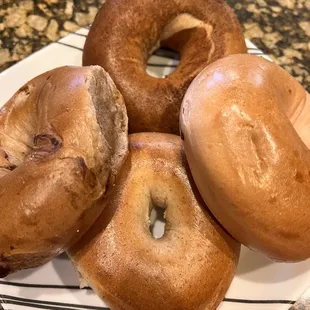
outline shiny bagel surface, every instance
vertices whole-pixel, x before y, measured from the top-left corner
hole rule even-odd
[[[102,214],[91,228],[69,252],[72,260],[81,274],[103,300],[113,309],[155,309],[215,309],[222,300],[230,284],[234,274],[239,255],[240,245],[221,228],[209,214],[190,177],[182,148],[181,138],[175,135],[154,133],[141,133],[130,135],[129,154],[114,187],[108,194]],[[150,212],[156,206],[165,210],[166,227],[163,237],[156,240],[150,231]]]
[[[20,269],[35,267],[45,263],[74,243],[90,226],[101,212],[100,206],[93,207],[94,202],[104,194],[107,185],[112,186],[117,172],[122,164],[128,149],[127,124],[126,110],[122,97],[106,72],[99,66],[92,67],[63,67],[44,73],[25,84],[8,102],[0,111],[0,206],[0,277]]]
[[[299,261],[310,257],[310,150],[310,96],[295,79],[275,64],[259,57],[247,55],[232,55],[213,63],[199,74],[189,88],[184,98],[181,110],[180,122],[185,151],[193,177],[202,196],[213,214],[232,236],[245,245],[276,260],[285,261]]]
[[[219,0],[174,0],[170,1],[148,0],[107,0],[99,12],[89,31],[84,48],[83,65],[100,65],[110,74],[124,97],[129,117],[129,132],[143,132],[147,131],[164,132],[179,134],[179,115],[181,102],[187,88],[195,76],[207,65],[220,58],[231,54],[247,52],[245,43],[241,28],[235,15],[225,1]],[[161,45],[179,52],[180,56],[180,64],[173,73],[163,79],[151,77],[146,73],[146,67],[149,56]]]

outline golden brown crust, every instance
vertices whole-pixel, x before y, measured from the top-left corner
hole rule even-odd
[[[125,106],[122,98],[107,73],[100,67],[63,67],[48,72],[35,78],[20,89],[0,111],[0,160],[1,168],[0,191],[0,277],[19,269],[34,267],[44,263],[63,251],[85,232],[101,212],[101,206],[94,207],[93,203],[104,193],[107,184],[113,184],[115,176],[127,152],[128,143],[127,136],[127,119]]]
[[[192,182],[188,177],[188,171],[180,138],[169,134],[142,133],[130,135],[130,152],[117,180],[116,185],[108,194],[104,211],[93,226],[74,247],[69,250],[69,254],[80,272],[96,291],[98,295],[106,301],[112,309],[156,310],[161,309],[215,309],[222,299],[232,279],[238,259],[240,247],[210,216]],[[166,224],[164,236],[160,239],[153,239],[149,229],[149,211],[155,205],[165,209]]]
[[[310,97],[298,82],[278,66],[264,59],[248,55],[233,55],[218,61],[206,68],[193,82],[184,98],[180,120],[186,154],[196,183],[205,201],[215,216],[228,231],[239,241],[252,249],[262,252],[276,260],[297,261],[310,257],[310,199],[310,135],[309,131],[310,119]]]
[[[179,134],[179,113],[181,101],[188,86],[195,76],[208,64],[222,57],[236,53],[246,53],[247,51],[241,29],[236,17],[224,0],[173,0],[169,1],[155,0],[108,0],[100,10],[91,28],[84,47],[83,60],[83,65],[98,64],[107,70],[124,96],[129,116],[129,132],[153,131]],[[165,79],[157,79],[148,75],[145,70],[148,58],[160,39],[164,39],[162,44],[179,51],[181,58],[180,63],[176,70]],[[184,29],[177,34],[173,32]],[[180,15],[181,19],[176,21]]]

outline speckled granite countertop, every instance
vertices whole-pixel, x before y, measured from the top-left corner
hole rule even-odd
[[[4,70],[25,57],[46,45],[92,22],[99,8],[106,0],[23,0],[19,1],[5,0],[0,0],[0,71]],[[243,27],[246,37],[251,40],[260,48],[294,76],[310,91],[310,0],[246,0],[242,1],[226,0],[235,11]]]

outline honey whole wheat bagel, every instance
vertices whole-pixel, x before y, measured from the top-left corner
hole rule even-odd
[[[189,88],[184,98],[180,119],[181,129],[184,139],[184,147],[194,179],[203,198],[214,215],[220,222],[238,241],[255,250],[263,253],[275,260],[284,261],[298,261],[310,258],[310,96],[296,80],[277,65],[259,57],[247,55],[233,55],[213,63],[199,74]]]
[[[48,72],[35,78],[22,87],[6,104],[0,112],[0,277],[21,269],[35,267],[45,263],[74,243],[90,226],[101,212],[101,206],[93,204],[105,191],[107,185],[113,185],[116,173],[123,162],[128,149],[127,122],[126,109],[122,98],[108,74],[98,66],[93,67],[62,67]]]
[[[186,90],[193,79],[205,66],[220,58],[231,54],[247,52],[244,38],[237,17],[224,0],[173,0],[169,1],[155,0],[107,0],[97,15],[91,27],[84,46],[83,65],[100,65],[110,74],[124,97],[129,117],[129,132],[165,132],[179,134],[179,115],[181,102]],[[179,52],[180,56],[180,63],[174,72],[164,79],[160,79],[149,76],[146,71],[147,62],[150,55],[160,44]]]
[[[174,135],[158,133],[138,133],[130,136],[129,154],[113,188],[107,195],[103,212],[88,232],[69,251],[69,255],[81,274],[103,300],[113,309],[157,310],[162,309],[214,309],[222,300],[230,284],[234,274],[239,255],[240,245],[226,233],[208,213],[202,200],[190,179],[180,137]],[[164,236],[155,240],[150,230],[150,212],[155,207],[164,209],[166,221]]]

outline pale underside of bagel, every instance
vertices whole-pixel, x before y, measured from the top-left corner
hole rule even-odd
[[[0,164],[1,168],[0,193],[0,277],[20,269],[35,267],[45,263],[74,243],[90,226],[101,212],[101,206],[94,206],[94,202],[105,193],[106,187],[113,185],[115,177],[127,153],[127,117],[126,110],[122,97],[107,73],[102,68],[94,66],[82,68],[74,67],[62,67],[45,73],[35,78],[20,89],[0,111]]]
[[[222,225],[241,243],[276,260],[283,261],[299,261],[310,257],[310,96],[296,80],[277,65],[261,58],[248,55],[233,55],[218,61],[206,68],[193,82],[184,97],[180,121],[186,154],[197,186],[209,208]]]
[[[154,133],[139,133],[130,136],[130,152],[117,179],[115,187],[108,193],[103,212],[91,228],[68,252],[78,270],[97,293],[113,310],[120,309],[124,310],[195,309],[214,310],[222,300],[232,280],[239,257],[240,244],[227,234],[208,212],[192,181],[182,149],[181,139],[174,135]],[[164,235],[159,239],[155,239],[150,231],[150,212],[155,206],[163,209],[166,222]]]
[[[129,132],[136,132],[154,131],[159,132],[179,133],[179,114],[181,102],[185,92],[193,78],[206,66],[219,58],[236,53],[248,53],[240,25],[234,13],[224,0],[173,0],[164,2],[160,0],[134,0],[129,2],[125,0],[107,1],[100,10],[91,28],[86,40],[83,53],[83,65],[95,64],[100,65],[108,71],[123,95],[127,107],[129,118]],[[151,54],[159,45],[173,49],[180,54],[180,62],[174,72],[162,79],[149,76],[146,71],[147,62]]]

